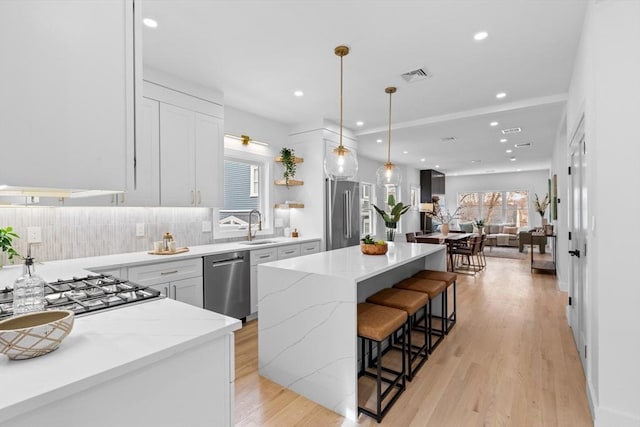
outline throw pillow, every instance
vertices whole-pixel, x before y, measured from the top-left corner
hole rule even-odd
[[[472,233],[473,231],[473,223],[460,223],[459,226],[461,231],[465,232],[466,233]]]
[[[504,226],[503,231],[504,234],[511,234],[515,235],[517,232],[517,227]]]

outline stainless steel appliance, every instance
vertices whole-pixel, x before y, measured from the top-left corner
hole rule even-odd
[[[212,255],[204,257],[204,308],[239,319],[245,319],[250,313],[250,273],[249,250],[229,253]]]
[[[154,289],[136,284],[126,280],[122,280],[110,275],[100,274],[66,280],[59,280],[55,282],[45,283],[45,310],[58,309],[72,310],[79,315],[120,307],[124,305],[157,299],[164,297],[160,292]],[[13,309],[12,305],[13,297],[12,289],[6,288],[0,291],[0,319],[13,316]]]
[[[331,250],[351,246],[358,245],[360,240],[360,208],[359,203],[360,185],[358,182],[346,181],[339,181],[327,180],[327,187],[326,191],[327,201],[327,221],[326,234],[327,250]]]

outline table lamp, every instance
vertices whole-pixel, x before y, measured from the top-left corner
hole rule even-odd
[[[420,203],[419,206],[419,211],[423,213],[425,213],[424,216],[423,231],[427,232],[426,228],[427,218],[426,212],[433,212],[434,207],[434,203]]]

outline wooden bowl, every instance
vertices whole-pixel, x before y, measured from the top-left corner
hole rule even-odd
[[[46,354],[58,348],[63,339],[69,334],[72,329],[74,321],[74,312],[67,310],[49,310],[14,316],[0,322],[0,353],[3,353],[13,360],[28,359]]]
[[[388,250],[388,246],[386,243],[382,245],[378,244],[371,244],[361,243],[360,245],[361,251],[363,254],[370,255],[382,255],[386,254]]]

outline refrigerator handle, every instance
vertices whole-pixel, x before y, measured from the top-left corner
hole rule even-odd
[[[347,199],[347,219],[348,217],[347,226],[347,230],[348,236],[347,236],[350,240],[352,237],[352,225],[351,221],[352,207],[351,195],[351,191],[347,190],[349,191],[346,191]]]
[[[345,238],[348,238],[348,193],[345,191],[343,194],[343,209],[342,207],[343,213],[343,234]]]

